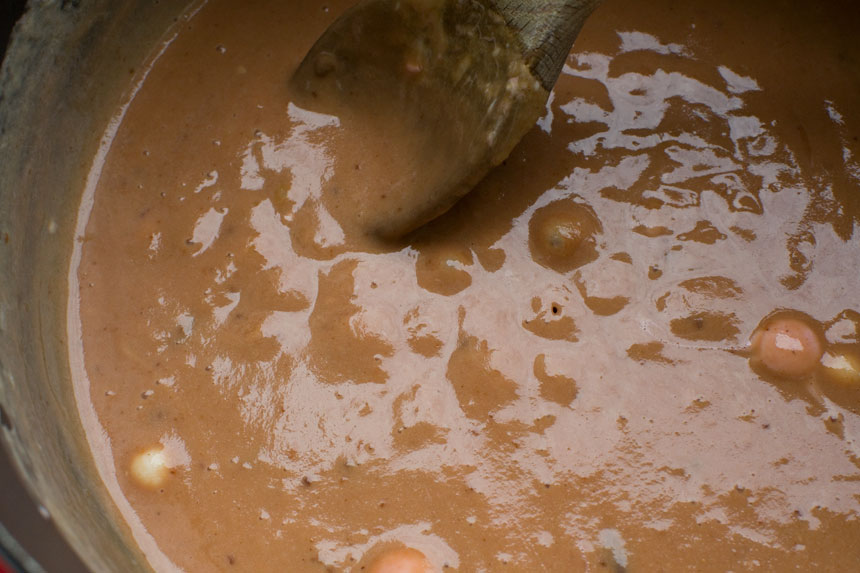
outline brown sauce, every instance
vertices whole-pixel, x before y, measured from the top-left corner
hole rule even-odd
[[[310,46],[348,3],[209,0],[178,22],[134,86],[107,135],[81,209],[72,284],[70,327],[78,404],[102,478],[157,571],[644,571],[853,570],[860,561],[860,129],[858,17],[848,2],[799,7],[790,2],[653,2],[638,5],[607,0],[586,24],[542,118],[507,160],[451,211],[397,244],[367,246],[346,233],[333,214],[331,183],[347,186],[357,171],[396,166],[404,132],[368,139],[365,148],[338,149],[340,121],[292,103],[287,81]]]

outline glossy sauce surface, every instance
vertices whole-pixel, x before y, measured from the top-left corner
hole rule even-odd
[[[348,190],[357,171],[397,166],[400,132],[341,150],[340,119],[306,110],[291,101],[287,80],[315,39],[348,3],[209,0],[179,21],[135,85],[108,136],[81,210],[70,319],[79,409],[106,484],[156,569],[196,571],[387,571],[392,567],[460,571],[851,570],[860,560],[860,161],[860,51],[851,4],[796,9],[792,3],[624,3],[607,0],[589,20],[539,122],[506,161],[450,212],[398,243],[367,243],[344,231],[337,219],[337,190]]]

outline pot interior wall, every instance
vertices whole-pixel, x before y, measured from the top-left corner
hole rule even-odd
[[[0,75],[0,321],[0,407],[3,441],[32,494],[48,510],[61,532],[94,571],[145,571],[149,569],[98,478],[74,402],[66,344],[67,280],[79,200],[88,170],[112,114],[125,95],[130,79],[167,29],[186,10],[189,0],[93,0],[86,2],[32,2],[15,29]]]

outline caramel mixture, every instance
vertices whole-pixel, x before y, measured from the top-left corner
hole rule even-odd
[[[742,2],[605,2],[588,21],[540,120],[508,158],[450,211],[400,242],[365,244],[339,223],[338,201],[370,170],[394,182],[409,130],[379,130],[357,147],[339,148],[346,122],[299,105],[288,82],[308,49],[350,1],[210,0],[188,9],[136,77],[96,159],[81,208],[72,270],[69,323],[77,402],[100,472],[135,539],[157,571],[702,571],[855,570],[860,562],[860,149],[860,19],[850,3]],[[428,170],[445,169],[428,156]]]

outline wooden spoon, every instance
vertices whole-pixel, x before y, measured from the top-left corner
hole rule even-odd
[[[388,238],[399,237],[443,213],[505,158],[544,112],[548,95],[584,22],[600,0],[362,0],[333,23],[309,51],[292,78],[293,98],[304,109],[337,116],[350,143],[343,148],[360,150],[366,145],[370,155],[386,148],[385,156],[359,174],[356,161],[356,174],[326,198],[340,224],[363,233]]]

